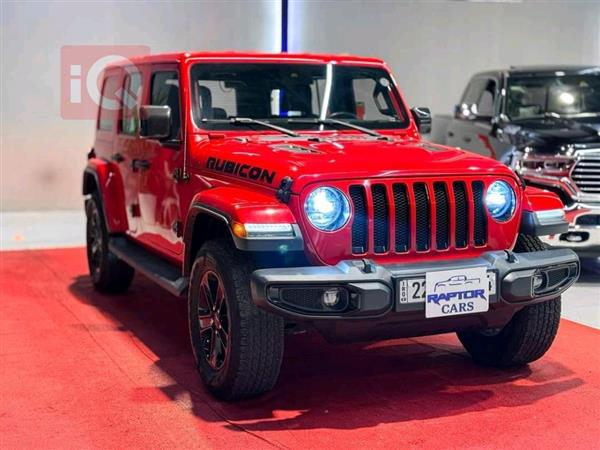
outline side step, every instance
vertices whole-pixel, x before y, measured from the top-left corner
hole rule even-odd
[[[188,286],[188,278],[181,275],[181,269],[135,243],[124,237],[118,236],[112,236],[109,241],[109,250],[136,270],[140,272],[174,295],[179,296],[184,296]]]

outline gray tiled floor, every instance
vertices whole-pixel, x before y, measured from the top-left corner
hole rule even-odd
[[[83,211],[58,211],[56,212],[12,212],[0,213],[0,227],[1,231],[0,250],[6,250],[81,246],[85,244],[85,217]],[[583,261],[584,270],[578,283],[563,296],[563,317],[590,326],[600,329],[600,259]]]

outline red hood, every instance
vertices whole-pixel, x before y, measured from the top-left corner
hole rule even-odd
[[[243,138],[203,139],[193,144],[191,153],[193,166],[212,169],[230,161],[240,165],[262,168],[272,175],[272,182],[268,183],[265,177],[262,182],[276,188],[286,175],[293,179],[292,192],[299,193],[308,183],[326,180],[388,178],[410,176],[494,174],[516,178],[513,172],[504,165],[489,158],[454,148],[411,139],[384,141],[356,134],[338,134],[316,142],[304,137],[292,138],[270,135],[256,135]],[[238,171],[230,164],[233,171]]]

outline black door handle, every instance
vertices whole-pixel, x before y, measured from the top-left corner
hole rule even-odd
[[[111,156],[111,158],[112,160],[118,163],[122,162],[126,159],[125,158],[122,154],[118,153],[116,153]]]
[[[450,131],[447,132],[448,137],[454,137],[454,132]]]
[[[468,136],[464,136],[463,138],[464,142],[471,142],[471,138]]]
[[[138,159],[133,159],[131,165],[133,172],[136,172],[142,170],[146,170],[150,168],[150,163],[148,160]]]

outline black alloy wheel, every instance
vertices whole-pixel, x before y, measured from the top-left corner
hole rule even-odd
[[[203,275],[200,285],[198,304],[198,318],[203,354],[204,357],[213,370],[220,370],[223,366],[227,358],[229,346],[229,320],[225,289],[221,278],[215,271],[206,271]]]

